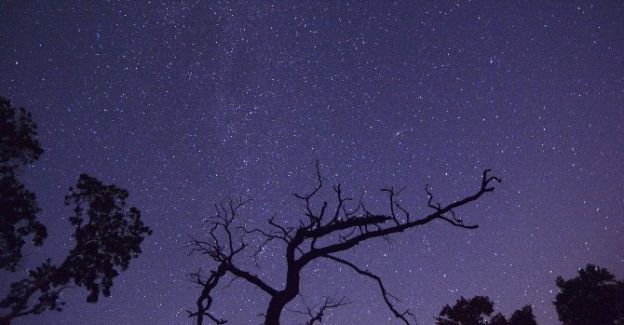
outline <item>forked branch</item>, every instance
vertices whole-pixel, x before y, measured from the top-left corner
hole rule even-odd
[[[345,297],[336,300],[330,297],[323,297],[323,302],[318,308],[315,306],[312,307],[306,306],[306,310],[302,310],[286,309],[288,311],[308,316],[310,318],[303,324],[308,325],[313,325],[317,323],[321,324],[326,314],[326,311],[350,304]]]

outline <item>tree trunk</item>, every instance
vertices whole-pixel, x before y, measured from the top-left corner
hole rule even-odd
[[[297,266],[289,265],[289,269],[287,273],[287,280],[285,289],[272,296],[269,302],[265,319],[265,325],[280,325],[280,316],[286,305],[294,299],[298,295],[299,291],[301,266]]]
[[[287,303],[287,302],[282,299],[276,298],[278,297],[273,297],[270,301],[268,306],[266,315],[265,320],[265,325],[280,325],[280,319],[281,313]]]

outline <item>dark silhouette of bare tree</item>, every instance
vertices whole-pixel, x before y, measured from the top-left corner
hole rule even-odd
[[[87,302],[96,303],[100,295],[109,296],[114,278],[129,267],[130,260],[141,254],[141,242],[152,231],[142,223],[140,211],[136,208],[127,206],[128,191],[113,185],[107,185],[86,174],[81,174],[75,187],[70,189],[65,198],[65,205],[73,207],[73,215],[68,219],[74,229],[73,238],[74,246],[62,262],[56,266],[49,259],[28,273],[27,277],[11,284],[9,293],[0,300],[0,325],[7,325],[17,318],[50,310],[61,311],[64,304],[60,299],[61,292],[70,287],[83,287],[88,291]],[[22,258],[21,250],[27,236],[34,234],[34,244],[41,245],[46,234],[45,227],[35,219],[38,208],[34,194],[25,189],[16,177],[18,167],[35,161],[42,152],[36,137],[36,127],[29,114],[22,108],[18,119],[8,100],[0,98],[1,105],[0,138],[0,170],[2,178],[0,185],[0,243],[2,268],[8,271],[15,271]]]
[[[398,299],[388,292],[381,277],[335,254],[349,250],[366,241],[376,238],[385,238],[439,220],[458,228],[475,229],[479,225],[465,223],[456,213],[457,209],[481,198],[484,194],[494,191],[493,182],[501,182],[500,178],[489,175],[490,169],[484,171],[479,189],[473,194],[446,205],[436,204],[428,185],[424,188],[428,197],[428,206],[433,212],[421,218],[414,218],[397,200],[402,190],[384,187],[381,191],[387,195],[389,212],[385,214],[371,213],[360,200],[357,204],[351,204],[352,199],[344,196],[340,184],[333,186],[336,206],[330,207],[328,202],[324,200],[316,210],[313,204],[324,185],[318,162],[316,168],[317,185],[307,194],[295,194],[296,198],[303,202],[305,217],[299,220],[299,226],[292,226],[279,222],[273,217],[268,219],[268,229],[252,228],[241,224],[239,211],[248,200],[231,198],[216,205],[216,215],[207,220],[208,233],[206,239],[191,239],[191,252],[208,256],[216,265],[208,275],[197,272],[192,274],[193,280],[202,288],[194,310],[188,316],[196,318],[196,323],[202,325],[205,320],[222,325],[227,321],[216,316],[210,310],[214,300],[213,292],[221,280],[228,275],[243,280],[256,287],[270,297],[264,318],[265,325],[278,325],[283,310],[300,293],[301,273],[304,267],[314,260],[323,259],[343,265],[357,273],[376,282],[383,300],[390,311],[401,322],[409,325],[414,316],[409,310],[399,311],[395,305]],[[256,258],[264,246],[274,241],[281,242],[285,247],[284,257],[286,264],[284,287],[274,288],[258,276],[238,266],[236,260],[249,245],[245,235],[258,235],[263,240],[251,257]],[[310,317],[309,325],[321,319],[324,311],[329,308],[335,308],[345,304],[345,299],[326,300],[324,305],[316,312],[309,308],[304,313]]]

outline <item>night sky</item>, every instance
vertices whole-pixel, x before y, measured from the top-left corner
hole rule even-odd
[[[272,215],[292,221],[304,215],[292,192],[308,192],[315,184],[314,163],[319,159],[326,184],[340,182],[347,195],[363,196],[369,210],[387,213],[385,197],[376,190],[385,186],[407,186],[401,201],[414,215],[428,214],[424,185],[429,183],[438,201],[447,203],[478,190],[483,169],[490,168],[504,180],[494,192],[459,212],[467,223],[479,223],[479,230],[461,229],[437,222],[394,237],[391,243],[375,239],[342,256],[382,276],[389,291],[402,299],[400,309],[411,308],[421,324],[432,324],[441,307],[463,296],[488,295],[505,315],[530,303],[540,325],[559,324],[553,304],[557,275],[569,278],[588,263],[598,264],[624,279],[624,5],[621,1],[447,2],[294,2],[242,1],[1,1],[0,6],[0,95],[33,112],[45,153],[39,161],[23,173],[23,179],[37,195],[50,236],[41,249],[28,248],[26,264],[16,275],[2,274],[0,292],[6,293],[9,282],[50,256],[58,262],[73,244],[62,197],[82,171],[129,190],[129,202],[142,210],[144,220],[155,232],[143,244],[144,252],[115,282],[111,296],[92,305],[85,302],[85,290],[65,291],[66,310],[22,319],[15,324],[191,324],[184,310],[192,308],[200,290],[190,282],[187,273],[212,266],[203,256],[186,254],[189,236],[202,236],[202,219],[214,214],[213,203],[233,194],[254,198],[242,213],[249,224],[261,224]],[[325,324],[397,324],[372,281],[324,261],[306,267],[302,292],[308,305],[318,304],[324,295],[347,296],[352,304],[331,312]],[[217,291],[213,312],[235,324],[259,324],[268,296],[238,280]],[[259,270],[251,269],[276,287],[283,282],[280,245],[265,249]],[[303,322],[301,315],[285,312],[284,324]]]

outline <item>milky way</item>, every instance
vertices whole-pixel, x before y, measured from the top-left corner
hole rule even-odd
[[[343,256],[383,277],[390,292],[402,299],[398,306],[412,310],[421,324],[432,324],[441,307],[463,296],[488,295],[505,315],[530,303],[540,324],[559,324],[552,302],[557,291],[553,280],[559,275],[571,278],[578,268],[593,262],[624,278],[624,54],[624,6],[620,1],[524,3],[476,2],[310,2],[300,3],[177,1],[4,1],[0,6],[0,94],[33,112],[46,153],[23,177],[37,195],[50,235],[42,249],[29,249],[22,273],[49,256],[59,261],[71,245],[68,209],[63,206],[64,193],[82,171],[130,190],[130,202],[141,209],[154,234],[144,242],[144,253],[116,280],[111,296],[93,305],[86,303],[84,290],[65,290],[66,310],[24,318],[15,324],[190,324],[185,309],[193,308],[199,289],[189,282],[187,273],[212,266],[204,256],[186,254],[189,236],[202,236],[203,219],[213,214],[213,203],[235,193],[255,198],[242,213],[252,223],[260,224],[273,215],[292,221],[304,215],[292,192],[306,192],[314,186],[314,163],[318,159],[327,184],[340,182],[345,192],[356,198],[362,196],[370,210],[387,212],[381,186],[407,186],[401,201],[415,216],[429,212],[423,187],[428,183],[439,202],[450,202],[478,189],[482,170],[489,167],[503,180],[494,193],[459,212],[466,222],[480,224],[479,230],[465,230],[437,222],[394,237],[392,242],[373,240]],[[325,261],[306,267],[302,293],[308,306],[320,303],[323,296],[347,296],[352,303],[329,314],[326,324],[397,324],[371,282]],[[238,281],[217,291],[214,312],[236,324],[259,324],[268,299],[262,292]],[[277,287],[284,281],[279,257],[284,251],[278,244],[263,251],[258,274]],[[286,312],[283,320],[290,325],[304,320],[300,314]],[[15,276],[2,277],[1,293]]]

